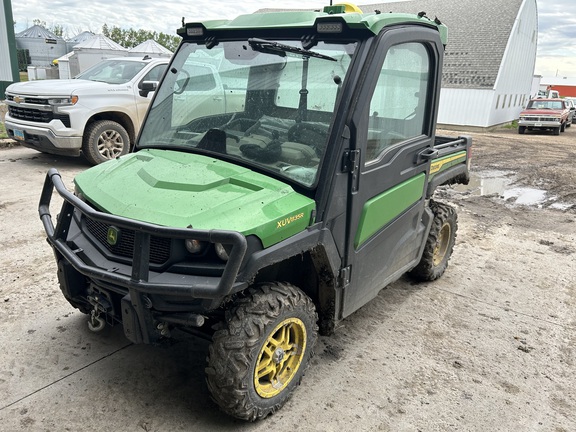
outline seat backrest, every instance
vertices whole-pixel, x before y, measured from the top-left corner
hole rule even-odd
[[[200,141],[197,146],[198,149],[201,149],[222,154],[226,154],[226,133],[219,129],[211,129],[206,132],[204,136]]]

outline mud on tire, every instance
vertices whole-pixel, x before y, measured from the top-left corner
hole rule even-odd
[[[408,273],[412,278],[419,281],[430,281],[438,279],[445,271],[452,253],[455,242],[457,230],[457,215],[454,208],[446,204],[430,200],[430,208],[434,215],[431,228],[427,239],[422,257],[418,265]]]
[[[275,412],[284,405],[300,382],[309,364],[317,337],[317,314],[312,300],[298,288],[286,283],[266,283],[249,288],[245,296],[237,300],[227,312],[223,327],[214,334],[207,361],[206,381],[213,400],[228,414],[244,420],[255,421]]]

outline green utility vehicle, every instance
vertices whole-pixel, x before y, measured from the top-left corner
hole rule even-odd
[[[89,328],[96,332],[108,325],[122,324],[126,337],[135,343],[155,343],[184,330],[211,340],[205,376],[213,399],[226,413],[248,421],[262,418],[280,409],[300,382],[309,363],[318,333],[331,334],[336,324],[375,297],[382,288],[408,272],[418,280],[435,280],[445,271],[456,238],[457,220],[454,208],[432,200],[435,189],[442,184],[468,182],[471,140],[435,137],[446,27],[424,15],[346,12],[343,6],[329,6],[322,12],[290,12],[243,15],[235,19],[186,23],[177,31],[183,40],[159,84],[145,82],[141,92],[156,91],[133,152],[77,174],[74,194],[66,189],[56,169],[49,170],[38,210],[57,262],[59,283],[66,300],[89,317]],[[64,199],[55,227],[49,213],[53,189]]]

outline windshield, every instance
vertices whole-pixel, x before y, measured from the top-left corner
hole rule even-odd
[[[75,77],[77,79],[81,79],[108,83],[109,84],[123,84],[133,79],[135,75],[139,73],[145,66],[147,62],[139,61],[133,61],[123,60],[106,60],[99,63],[88,69]]]
[[[562,101],[546,100],[533,100],[528,103],[527,109],[540,109],[559,110],[563,110],[564,108]]]
[[[320,42],[309,51],[302,49],[301,41],[269,41],[261,39],[251,39],[244,41],[221,42],[209,49],[204,45],[189,44],[182,46],[156,95],[139,139],[138,148],[154,147],[201,153],[234,162],[239,160],[257,170],[271,172],[309,187],[314,185],[326,145],[336,100],[350,64],[356,44],[329,44]]]

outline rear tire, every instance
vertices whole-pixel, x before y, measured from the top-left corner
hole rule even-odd
[[[268,283],[249,288],[245,296],[238,299],[226,313],[226,318],[222,329],[216,331],[213,337],[213,342],[209,349],[208,364],[205,371],[207,384],[213,400],[229,415],[245,420],[255,421],[275,412],[284,405],[300,382],[309,364],[317,337],[317,314],[312,300],[298,288],[286,283]]]
[[[409,275],[416,280],[421,281],[432,281],[437,279],[442,276],[448,266],[448,262],[452,254],[457,232],[457,215],[454,208],[446,204],[437,202],[430,200],[430,208],[434,214],[434,217],[421,260],[417,266],[409,272]]]
[[[126,130],[123,126],[116,122],[108,120],[101,120],[93,123],[88,126],[85,132],[83,140],[82,151],[87,160],[93,165],[96,165],[106,161],[111,160],[128,153],[130,146],[130,139]]]

